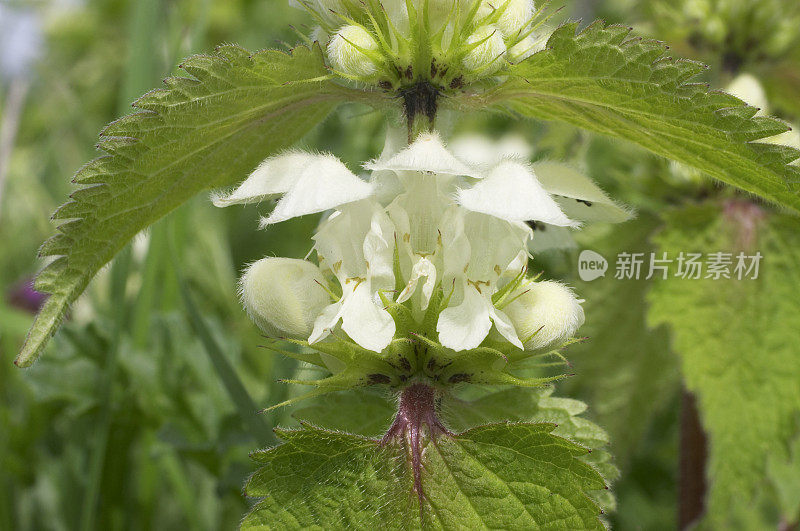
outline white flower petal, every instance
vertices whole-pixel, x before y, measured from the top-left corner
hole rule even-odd
[[[531,233],[530,227],[521,222],[508,222],[489,215],[462,210],[461,216],[455,216],[446,224],[443,232],[445,284],[453,277],[465,275],[469,280],[493,285],[511,264],[517,265],[521,252],[524,256]]]
[[[370,180],[375,191],[375,199],[383,205],[387,205],[403,192],[403,186],[396,172],[389,170],[373,171]],[[383,150],[378,159],[381,163],[389,160],[407,145],[407,133],[405,128],[395,127],[390,124],[387,129],[386,137]]]
[[[427,278],[422,288],[422,294],[421,309],[426,311],[433,293],[437,278],[437,271],[435,266],[427,257],[420,257],[412,268],[411,275],[405,288],[398,297],[397,302],[402,303],[408,300],[415,292],[421,278]]]
[[[341,313],[343,330],[354,341],[364,348],[376,352],[381,352],[391,343],[396,330],[394,320],[386,310],[378,306],[373,299],[369,284],[364,282],[355,287],[351,294],[343,298],[343,305]]]
[[[516,332],[514,325],[506,314],[492,306],[490,308],[490,316],[498,332],[508,341],[523,351],[524,347]]]
[[[374,208],[370,222],[370,226],[363,243],[363,254],[367,267],[367,276],[374,291],[392,289],[394,285],[394,225],[382,209]]]
[[[341,317],[341,313],[343,302],[340,301],[328,306],[315,321],[312,332],[308,340],[309,344],[314,344],[326,338],[330,335],[331,331],[338,323]]]
[[[444,212],[453,204],[449,191],[441,191],[442,180],[426,174],[406,172],[403,180],[407,191],[401,195],[386,209],[399,228],[398,237],[409,244],[411,249],[419,255],[435,253],[439,245],[439,236],[443,221]]]
[[[494,216],[507,221],[539,221],[560,226],[577,226],[578,224],[567,217],[539,182],[528,166],[514,161],[504,161],[494,168],[488,176],[471,187],[457,190],[457,202],[466,209]]]
[[[466,286],[464,290],[464,296],[462,301],[459,305],[447,308],[440,313],[437,325],[437,331],[439,335],[439,341],[442,345],[455,351],[471,350],[478,347],[487,336],[492,326],[490,315],[491,302],[487,301],[486,297],[471,286]]]
[[[348,169],[341,161],[329,154],[315,159],[312,164],[307,165],[297,181],[278,203],[269,217],[261,220],[262,227],[300,216],[322,212],[349,203],[364,199],[372,195],[373,191],[372,185],[362,180]]]
[[[218,195],[211,198],[216,207],[224,207],[236,204],[255,203],[281,195],[289,191],[292,187],[301,177],[306,167],[325,157],[324,155],[314,154],[303,152],[290,152],[264,160],[238,188],[228,195]]]
[[[503,55],[506,54],[507,49],[502,30],[493,24],[479,27],[472,35],[467,38],[467,44],[476,46],[471,48],[462,61],[462,65],[470,72],[476,74],[484,76],[488,76],[496,72],[503,66],[504,60]]]
[[[472,249],[469,239],[465,233],[465,210],[456,207],[449,210],[445,213],[442,224],[443,260],[443,285],[450,286],[454,279],[462,276],[470,261]],[[476,242],[479,246],[481,242]]]
[[[574,219],[587,222],[621,223],[632,218],[633,214],[630,210],[618,204],[608,197],[592,180],[568,165],[554,162],[540,162],[533,166],[536,175],[543,187],[550,193],[556,195],[555,200],[561,207],[565,214]]]
[[[328,57],[332,66],[337,70],[348,75],[358,77],[369,77],[377,73],[378,67],[371,57],[364,52],[375,52],[380,46],[370,32],[358,25],[346,25],[333,35],[327,47]]]
[[[367,234],[370,230],[374,207],[369,200],[344,206],[341,211],[337,211],[324,222],[313,237],[315,244],[314,248],[319,256],[321,266],[330,270],[342,281],[351,277],[367,277],[367,266],[363,251],[363,244]]]
[[[482,18],[492,15],[496,9],[503,9],[497,23],[500,28],[506,37],[512,37],[519,33],[525,25],[529,23],[534,13],[534,4],[533,0],[481,0],[481,4],[478,10],[478,17]]]
[[[397,172],[404,171],[427,172],[446,175],[467,176],[478,178],[482,176],[480,172],[457,159],[443,144],[438,134],[434,133],[426,133],[419,136],[415,142],[386,161],[379,159],[366,164],[365,168],[369,170],[378,171],[388,170]]]

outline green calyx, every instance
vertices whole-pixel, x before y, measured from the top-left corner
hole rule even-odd
[[[540,351],[522,350],[505,341],[493,339],[491,335],[475,350],[455,351],[440,344],[436,330],[439,314],[447,307],[450,296],[440,286],[436,291],[421,321],[414,319],[410,301],[396,303],[380,292],[382,302],[395,321],[396,327],[395,339],[380,353],[363,348],[341,332],[335,332],[325,341],[311,344],[304,340],[280,339],[263,347],[328,371],[330,375],[317,380],[284,380],[284,382],[315,387],[312,391],[287,401],[271,406],[270,410],[327,393],[371,386],[382,386],[397,391],[416,384],[423,384],[445,391],[464,384],[507,385],[522,387],[540,387],[569,376],[558,369],[569,365],[558,350]],[[500,305],[525,279],[524,271],[497,293],[495,298]],[[283,348],[277,341],[282,341],[294,348]]]

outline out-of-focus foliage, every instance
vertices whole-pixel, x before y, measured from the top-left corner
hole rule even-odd
[[[765,258],[756,280],[739,280],[734,272],[729,279],[705,278],[695,281],[672,278],[658,281],[650,296],[652,304],[650,320],[671,325],[687,388],[697,394],[702,422],[708,434],[711,452],[708,467],[710,482],[709,513],[705,523],[710,530],[735,526],[754,518],[753,501],[762,490],[770,487],[766,471],[769,458],[789,461],[788,449],[797,432],[800,409],[800,367],[796,342],[797,325],[800,321],[800,299],[787,295],[800,281],[800,220],[794,217],[767,214],[760,208],[747,202],[728,202],[722,209],[713,205],[680,209],[665,215],[667,228],[655,238],[659,249],[672,255],[714,249],[731,252],[734,265],[740,252],[750,256],[760,252]],[[770,523],[768,518],[759,527]]]

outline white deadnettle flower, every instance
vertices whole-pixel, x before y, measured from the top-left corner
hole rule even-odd
[[[541,350],[557,348],[573,337],[575,333],[586,321],[581,303],[570,289],[560,283],[552,281],[528,281],[523,283],[508,297],[512,301],[503,309],[520,336],[525,342],[525,348],[529,350]]]
[[[373,75],[377,72],[378,67],[374,59],[369,56],[369,52],[376,52],[379,47],[378,43],[372,35],[360,26],[349,25],[341,28],[331,39],[328,45],[328,55],[334,67],[341,72],[350,76],[365,78]]]
[[[522,270],[527,259],[526,244],[532,233],[525,222],[530,220],[561,226],[574,226],[578,223],[569,218],[541,184],[529,165],[515,158],[502,159],[493,166],[469,164],[449,151],[436,133],[420,135],[413,145],[402,147],[399,131],[390,131],[383,155],[364,166],[372,171],[371,182],[362,181],[333,156],[292,152],[265,160],[236,191],[214,200],[218,206],[259,201],[282,196],[271,215],[262,222],[262,227],[297,216],[336,209],[313,237],[322,269],[334,273],[342,287],[342,299],[324,308],[316,319],[308,342],[322,341],[337,325],[363,348],[379,352],[388,346],[397,330],[391,316],[380,301],[382,294],[388,297],[398,280],[406,287],[395,296],[398,303],[411,301],[412,312],[419,320],[437,288],[443,290],[449,305],[439,315],[438,329],[440,344],[457,351],[475,348],[485,339],[493,325],[512,345],[523,346],[509,318],[493,306],[492,297],[498,290],[498,281],[511,270],[512,277]],[[401,279],[395,279],[394,260],[397,249]]]
[[[334,156],[290,152],[265,160],[233,193],[213,198],[217,206],[250,203],[282,196],[270,216],[261,220],[262,228],[292,218],[339,208],[323,224],[315,237],[316,249],[323,267],[333,273],[341,283],[343,295],[338,302],[324,306],[315,316],[313,329],[308,336],[310,344],[324,339],[340,321],[346,333],[362,347],[380,352],[389,344],[395,332],[394,321],[379,303],[378,290],[392,289],[394,280],[392,266],[394,229],[379,204],[370,198],[375,188],[351,172]],[[254,289],[249,282],[243,289]]]
[[[284,258],[265,258],[254,263],[247,268],[240,281],[240,293],[243,306],[254,322],[266,333],[271,336],[284,336],[294,338],[307,338],[312,332],[314,323],[319,315],[330,303],[330,296],[323,288],[325,280],[320,269],[309,261]]]
[[[366,349],[380,352],[389,345],[395,334],[395,324],[391,316],[383,307],[377,292],[391,290],[394,286],[393,260],[394,252],[394,227],[382,208],[375,201],[366,200],[343,207],[325,221],[314,237],[316,250],[323,267],[331,271],[339,280],[343,293],[341,300],[327,307],[316,321],[308,342],[314,343],[327,337],[341,320],[343,330],[354,341]]]
[[[423,134],[411,145],[392,156],[385,154],[365,166],[373,172],[373,182],[378,189],[402,189],[386,210],[396,226],[401,271],[407,286],[398,296],[397,302],[411,301],[417,317],[427,308],[435,286],[440,283],[446,294],[452,291],[450,306],[440,314],[438,327],[440,344],[457,351],[475,348],[486,338],[493,324],[506,339],[521,348],[521,344],[507,318],[492,305],[491,298],[497,290],[497,281],[515,260],[520,263],[519,255],[526,256],[526,242],[532,232],[523,222],[532,220],[566,226],[575,226],[540,184],[528,166],[516,160],[502,160],[493,167],[470,164],[449,152],[437,134]]]
[[[441,312],[437,326],[440,344],[457,351],[477,348],[491,331],[493,323],[500,335],[522,350],[523,346],[513,325],[506,314],[494,307],[492,297],[497,291],[497,282],[512,264],[520,264],[517,275],[527,261],[518,259],[520,255],[527,258],[526,248],[528,239],[532,236],[531,229],[522,222],[508,222],[495,217],[462,210],[451,212],[443,231],[443,239],[450,244],[444,257],[444,275],[443,288],[453,285],[449,306]]]

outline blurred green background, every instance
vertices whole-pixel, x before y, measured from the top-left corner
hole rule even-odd
[[[171,74],[184,56],[209,50],[219,43],[237,43],[251,50],[297,42],[292,25],[304,32],[305,15],[282,0],[57,0],[49,1],[0,1],[0,123],[0,364],[0,529],[233,529],[248,508],[240,487],[253,468],[247,452],[276,442],[270,427],[293,422],[287,410],[257,416],[254,412],[299,391],[276,381],[306,370],[259,347],[262,339],[237,302],[236,281],[242,266],[265,255],[304,257],[310,246],[308,237],[318,221],[312,216],[257,232],[258,208],[215,210],[206,196],[196,198],[143,234],[130,246],[128,266],[107,268],[74,307],[69,319],[39,363],[24,372],[11,365],[39,302],[28,284],[41,265],[36,248],[54,231],[48,217],[73,189],[69,177],[98,152],[93,148],[102,125],[131,110],[130,102]],[[556,391],[588,401],[590,416],[612,432],[612,449],[624,474],[616,489],[619,506],[611,521],[617,529],[672,529],[676,527],[680,376],[667,331],[645,326],[647,282],[579,284],[574,266],[577,249],[541,254],[535,262],[536,269],[572,282],[589,302],[586,334],[591,339],[567,352],[577,375]],[[797,8],[794,0],[752,2],[696,1],[567,0],[562,15],[626,23],[670,43],[675,54],[711,63],[708,82],[722,88],[743,71],[761,78],[775,113],[793,123],[800,118]],[[641,151],[563,126],[514,122],[502,117],[470,116],[451,124],[455,131],[483,131],[498,136],[514,131],[535,145],[535,157],[569,161],[586,170],[610,193],[638,210],[639,218],[620,227],[598,227],[578,236],[581,247],[647,252],[663,208],[728,193]],[[383,116],[347,106],[306,137],[304,146],[334,152],[353,167],[379,153],[383,137]]]

